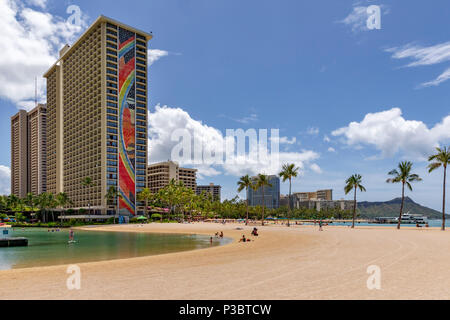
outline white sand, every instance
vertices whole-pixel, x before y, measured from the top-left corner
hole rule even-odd
[[[434,229],[405,228],[399,231],[393,228],[375,227],[358,227],[353,230],[347,227],[324,227],[324,232],[319,232],[317,227],[307,226],[296,226],[289,228],[282,226],[259,227],[260,235],[254,242],[244,244],[236,242],[225,246],[193,251],[154,256],[79,264],[82,274],[81,291],[71,291],[66,288],[67,266],[58,266],[0,271],[1,299],[315,299],[450,299],[450,231],[444,232]],[[244,233],[248,236],[252,227],[245,227],[245,232],[235,230],[237,225],[204,224],[200,223],[191,225],[171,224],[154,224],[138,227],[132,225],[103,227],[96,230],[144,232],[164,232],[212,234],[224,230],[225,236],[237,239]],[[381,290],[368,290],[366,283],[369,276],[366,271],[369,264],[381,267]]]

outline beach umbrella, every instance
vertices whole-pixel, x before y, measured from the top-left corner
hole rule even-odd
[[[139,221],[143,220],[147,220],[147,217],[143,216],[139,216],[138,218],[137,216],[137,220],[141,220]]]

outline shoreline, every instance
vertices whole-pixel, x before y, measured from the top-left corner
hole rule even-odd
[[[289,228],[281,225],[257,226],[260,236],[250,243],[240,243],[236,241],[244,234],[248,237],[253,227],[240,224],[195,223],[191,224],[174,224],[124,225],[81,227],[76,229],[93,231],[171,233],[212,235],[223,230],[225,237],[234,239],[231,243],[211,248],[164,254],[95,262],[79,263],[82,274],[82,288],[78,291],[67,290],[67,265],[38,267],[0,271],[0,286],[4,289],[2,299],[165,299],[197,300],[312,299],[450,299],[450,293],[450,249],[449,232],[443,232],[436,228],[422,228],[408,227],[397,230],[391,227],[363,226],[352,229],[346,226],[325,226],[323,232],[319,232],[317,226],[293,226]],[[370,265],[379,265],[382,272],[382,290],[368,290],[366,286],[368,276],[366,268]],[[237,226],[245,230],[236,230]]]

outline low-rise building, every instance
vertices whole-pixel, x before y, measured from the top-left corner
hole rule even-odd
[[[165,187],[169,184],[171,180],[179,181],[183,182],[184,186],[190,188],[194,191],[196,191],[197,184],[196,181],[196,175],[197,169],[188,168],[184,168],[180,167],[178,163],[173,161],[167,161],[165,162],[157,163],[148,165],[147,172],[147,177],[148,187],[152,193],[157,193],[161,189]]]
[[[211,194],[212,196],[214,201],[221,201],[221,187],[220,185],[216,185],[212,183],[208,184],[210,185],[198,185],[196,188],[196,194],[199,195],[204,194],[202,193]]]

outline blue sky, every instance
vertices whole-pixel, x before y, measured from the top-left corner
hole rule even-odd
[[[168,135],[173,128],[184,126],[201,135],[224,133],[226,129],[280,129],[281,142],[280,147],[281,159],[290,159],[302,168],[302,175],[294,181],[294,191],[311,191],[321,188],[333,188],[335,198],[348,197],[343,194],[344,180],[353,173],[362,173],[367,192],[359,196],[360,200],[385,201],[400,195],[400,186],[386,185],[387,173],[401,160],[411,160],[424,181],[415,185],[412,199],[439,210],[441,206],[442,172],[427,174],[425,158],[436,145],[450,144],[450,38],[448,32],[448,19],[450,8],[448,1],[317,1],[240,1],[204,0],[126,1],[125,5],[115,1],[0,0],[1,6],[9,6],[10,14],[5,20],[12,19],[25,42],[39,39],[50,47],[40,55],[30,48],[20,51],[27,52],[34,63],[23,66],[14,57],[14,50],[0,49],[1,82],[13,79],[11,87],[0,89],[0,133],[4,138],[0,143],[4,152],[0,156],[1,192],[7,192],[10,161],[9,122],[19,106],[28,106],[34,95],[34,76],[39,76],[48,68],[58,46],[74,39],[101,14],[105,15],[154,34],[149,55],[154,59],[150,69],[149,102],[151,117],[150,161],[167,158]],[[214,182],[223,185],[223,197],[233,197],[236,193],[236,182],[239,174],[271,171],[264,167],[201,166],[199,183]],[[65,12],[69,5],[78,5],[83,13],[81,29],[71,28],[63,25],[70,15]],[[365,8],[377,4],[381,10],[381,29],[369,30],[366,26],[367,14]],[[67,30],[67,37],[52,38],[52,31]],[[31,22],[40,12],[47,21]],[[14,41],[5,31],[0,31],[1,38]],[[289,187],[284,183],[281,193],[286,193]],[[16,78],[22,67],[24,71]]]

